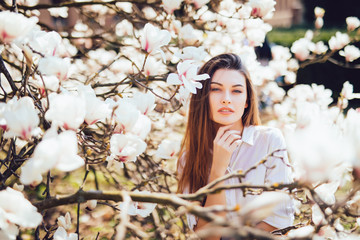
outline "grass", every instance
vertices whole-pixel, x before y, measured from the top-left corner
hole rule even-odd
[[[304,37],[306,32],[309,28],[301,27],[295,27],[293,28],[275,28],[267,34],[268,39],[270,43],[274,43],[280,45],[288,47],[291,47],[292,43],[297,40]],[[327,29],[322,29],[319,31],[312,30],[314,31],[314,37],[313,42],[324,41],[325,43],[333,36],[334,36],[337,31],[339,31],[343,33],[346,32],[346,29],[334,28],[329,28]]]

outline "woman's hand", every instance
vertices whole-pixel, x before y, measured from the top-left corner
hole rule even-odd
[[[210,176],[216,178],[224,175],[227,167],[228,167],[230,160],[232,154],[236,148],[240,144],[241,138],[241,132],[236,130],[230,130],[232,125],[227,125],[229,126],[224,126],[219,128],[216,136],[213,142],[213,160],[212,165],[211,172]]]

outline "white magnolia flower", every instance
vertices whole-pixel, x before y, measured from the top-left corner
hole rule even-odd
[[[36,185],[41,182],[42,178],[42,174],[48,171],[53,168],[55,168],[61,171],[72,171],[84,165],[84,160],[77,155],[78,150],[77,139],[75,132],[71,131],[67,131],[57,134],[56,128],[48,130],[43,139],[36,147],[33,155],[31,159],[27,161],[21,169],[20,181],[26,185]]]
[[[356,157],[353,159],[352,163],[356,168],[360,168],[360,123],[359,125],[360,119],[360,112],[353,109],[349,109],[347,113],[346,119],[344,120],[343,125],[344,135],[349,139],[352,144],[353,148],[356,152]]]
[[[272,214],[278,205],[283,202],[289,200],[289,196],[285,193],[281,192],[265,192],[260,195],[255,197],[254,197],[252,201],[247,202],[247,204],[243,206],[241,206],[239,214],[244,217],[246,223],[257,223],[263,220]]]
[[[251,6],[252,7],[251,16],[256,17],[262,18],[264,19],[268,19],[272,17],[275,10],[276,1],[272,0],[250,0],[247,4]]]
[[[157,157],[165,159],[169,159],[173,157],[177,154],[180,149],[180,142],[178,141],[174,141],[166,139],[164,139],[160,144],[155,154]]]
[[[326,223],[325,217],[322,211],[318,205],[316,204],[315,203],[312,207],[312,219],[313,223],[317,226],[322,223]]]
[[[349,45],[345,47],[344,50],[340,51],[339,53],[340,55],[345,57],[345,59],[347,62],[351,62],[359,58],[360,56],[360,49],[353,45]]]
[[[329,41],[328,43],[331,50],[337,50],[341,49],[349,43],[350,41],[349,35],[345,33],[337,32],[336,32],[335,36],[332,36]]]
[[[160,48],[165,45],[166,45],[170,42],[171,38],[170,32],[166,30],[161,30],[158,28],[149,23],[147,23],[144,28],[140,38],[142,49],[143,49],[148,53],[150,54],[154,52],[160,52],[162,55],[164,60],[165,58],[164,53]]]
[[[305,38],[311,41],[312,40],[314,36],[314,32],[313,31],[309,29],[309,30],[306,31],[304,38]]]
[[[324,43],[323,41],[320,41],[316,43],[315,46],[314,50],[312,51],[316,54],[322,54],[327,52],[328,48]]]
[[[351,213],[355,215],[359,215],[360,213],[360,193],[358,192],[357,192],[354,197],[353,196],[351,200],[347,202],[347,206],[348,206]],[[359,220],[360,222],[360,217]]]
[[[110,159],[115,159],[118,161],[123,163],[128,162],[135,162],[137,157],[138,156],[145,151],[147,144],[141,139],[137,136],[130,133],[125,133],[127,134],[115,134],[111,137],[110,142],[110,148],[111,154]]]
[[[48,90],[55,92],[59,89],[60,85],[60,81],[59,80],[56,76],[52,75],[48,76],[42,76],[36,75],[35,78],[30,78],[30,82],[34,84],[38,89],[39,87],[40,94],[43,96],[45,96],[45,89]]]
[[[359,27],[360,25],[360,20],[356,17],[347,17],[346,19],[347,27],[348,31],[352,31]]]
[[[38,125],[40,121],[32,99],[29,97],[23,97],[18,100],[14,99],[8,102],[5,109],[3,113],[3,117],[6,123],[6,127],[7,131],[5,133],[5,137],[9,138],[16,136],[20,137],[23,139],[28,139],[32,136],[38,134],[40,130],[39,131]]]
[[[313,233],[314,233],[315,229],[313,226],[309,225],[304,227],[302,227],[294,230],[288,231],[290,232],[286,235],[290,238],[303,238],[307,237]]]
[[[149,20],[151,19],[155,19],[157,17],[157,13],[152,7],[148,6],[147,6],[143,8],[142,11],[144,14],[145,18]]]
[[[51,16],[58,18],[59,17],[64,18],[68,18],[68,7],[58,7],[56,8],[49,8],[48,10]]]
[[[178,37],[183,40],[185,44],[189,45],[193,45],[199,41],[201,38],[202,40],[202,32],[193,28],[194,27],[190,24],[186,24],[180,28],[179,32]]]
[[[69,230],[71,227],[72,226],[71,221],[71,217],[69,212],[68,212],[64,215],[66,216],[59,216],[57,219],[59,227],[63,227],[64,229]]]
[[[51,121],[57,125],[67,129],[77,130],[84,121],[86,114],[86,103],[84,98],[68,93],[63,93],[59,94],[53,93],[49,95],[49,99],[50,105],[48,110],[45,115],[45,118],[50,121]]]
[[[211,0],[192,0],[193,3],[196,9],[199,9],[200,8],[209,2]]]
[[[132,127],[131,132],[133,134],[139,137],[143,140],[145,140],[149,133],[150,133],[151,129],[152,122],[151,122],[150,118],[145,115],[141,114],[140,114],[134,126]]]
[[[32,49],[45,55],[46,56],[55,56],[56,53],[58,49],[62,42],[62,39],[58,32],[53,31],[49,32],[42,31],[38,30],[40,31],[35,31],[31,32],[31,33],[28,40],[23,42],[26,44],[27,43],[31,48]]]
[[[55,75],[60,81],[64,81],[68,78],[68,74],[71,63],[69,58],[62,58],[51,56],[40,59],[38,67],[38,70],[44,75]]]
[[[266,35],[272,28],[270,24],[266,23],[261,19],[257,18],[259,19],[247,19],[244,23],[245,33],[250,46],[262,46],[263,43]]]
[[[83,98],[85,101],[86,109],[85,122],[89,125],[93,124],[98,121],[106,118],[110,116],[111,112],[111,110],[108,105],[102,100],[96,97],[96,95],[94,91],[94,89],[92,89],[90,85],[79,85],[78,88],[79,96]]]
[[[353,85],[348,82],[350,81],[345,81],[347,82],[344,82],[342,90],[340,94],[342,97],[350,100],[353,99]]]
[[[177,67],[178,73],[179,74],[172,73],[168,75],[167,79],[167,83],[170,84],[177,85],[181,85],[183,86],[192,93],[196,95],[196,90],[197,88],[201,89],[202,85],[199,81],[208,79],[210,75],[206,74],[197,75],[198,67],[197,65],[194,65],[192,60],[186,60],[186,61],[178,63]]]
[[[144,66],[144,72],[145,76],[153,76],[165,74],[167,71],[166,67],[163,63],[162,61],[159,61],[155,58],[151,56],[149,56],[146,61],[145,65]]]
[[[188,46],[190,47],[186,47],[181,51],[184,53],[176,53],[175,55],[181,59],[184,60],[192,60],[197,61],[199,62],[204,60],[204,59],[207,55],[206,51],[205,51],[203,46],[198,47]]]
[[[115,122],[117,125],[115,131],[117,133],[126,132],[131,131],[134,126],[136,123],[141,113],[140,112],[136,107],[133,102],[132,100],[126,99],[120,99],[119,101],[114,104],[116,104],[116,108],[114,112],[114,118]]]
[[[124,19],[116,25],[115,30],[115,34],[120,37],[129,36],[131,36],[133,33],[133,26],[131,22],[126,19]]]
[[[317,183],[326,180],[335,175],[339,175],[337,167],[351,161],[354,156],[354,150],[348,140],[341,136],[335,127],[323,121],[312,120],[310,125],[303,128],[296,129],[295,132],[286,134],[289,154],[293,163],[295,178],[303,182]]]
[[[53,240],[76,240],[78,239],[78,235],[75,233],[70,233],[69,235],[63,227],[58,227],[58,228],[54,234],[53,238],[55,239]]]
[[[128,214],[132,216],[137,215],[139,215],[144,218],[148,216],[152,213],[155,208],[157,204],[155,203],[137,202],[131,202],[129,208],[127,209],[126,210]],[[148,191],[141,191],[135,190],[134,192],[150,194],[150,192]],[[120,205],[119,203],[119,208],[123,210],[124,212],[124,205],[122,202]]]
[[[144,93],[138,92],[134,94],[132,99],[131,100],[132,102],[136,107],[142,114],[146,115],[154,109],[156,105],[155,102],[155,98],[154,94],[149,91],[146,93]]]
[[[191,94],[189,90],[182,86],[180,86],[179,90],[176,96],[178,100],[182,103],[183,106],[187,106],[188,102],[189,104],[190,94]]]
[[[37,212],[37,208],[32,205],[24,196],[21,192],[14,190],[8,186],[5,190],[0,191],[0,228],[6,235],[11,236],[16,236],[18,231],[16,225],[27,228],[34,228],[38,226],[41,222],[42,218],[41,214]]]
[[[301,38],[301,39],[295,41],[292,45],[291,50],[295,55],[295,56],[298,60],[303,61],[307,59],[310,55],[310,51],[313,51],[315,48],[315,44],[309,40],[305,38]]]
[[[0,42],[5,43],[9,43],[13,41],[14,39],[25,36],[25,35],[33,29],[38,21],[38,17],[34,17],[28,18],[20,14],[13,12],[7,11],[3,11],[1,12],[0,13]]]
[[[322,17],[318,17],[317,19],[316,17],[315,24],[315,28],[317,29],[321,29],[323,27],[324,23],[324,21]]]
[[[323,18],[325,13],[325,10],[323,8],[319,7],[315,7],[314,9],[314,13],[316,18]]]
[[[340,185],[340,181],[332,181],[332,182],[324,184],[322,184],[314,189],[317,194],[318,194],[322,201],[324,201],[326,204],[331,205],[335,204],[336,200],[335,196],[335,192],[336,192]]]
[[[289,48],[281,46],[282,45],[277,45],[272,47],[271,46],[271,51],[273,59],[274,60],[289,60],[291,58],[291,54]]]
[[[97,204],[97,200],[90,200],[86,202],[86,209],[90,211],[94,210],[96,208]]]
[[[170,14],[172,14],[174,11],[175,10],[179,9],[183,0],[162,0],[162,5],[167,13]]]

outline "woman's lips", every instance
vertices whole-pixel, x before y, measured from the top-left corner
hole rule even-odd
[[[229,115],[233,113],[235,111],[230,108],[220,108],[218,111],[219,113],[225,115]]]

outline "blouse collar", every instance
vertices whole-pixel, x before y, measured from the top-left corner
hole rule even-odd
[[[255,127],[252,125],[245,127],[243,131],[242,137],[242,141],[252,146],[254,143],[254,139]]]

